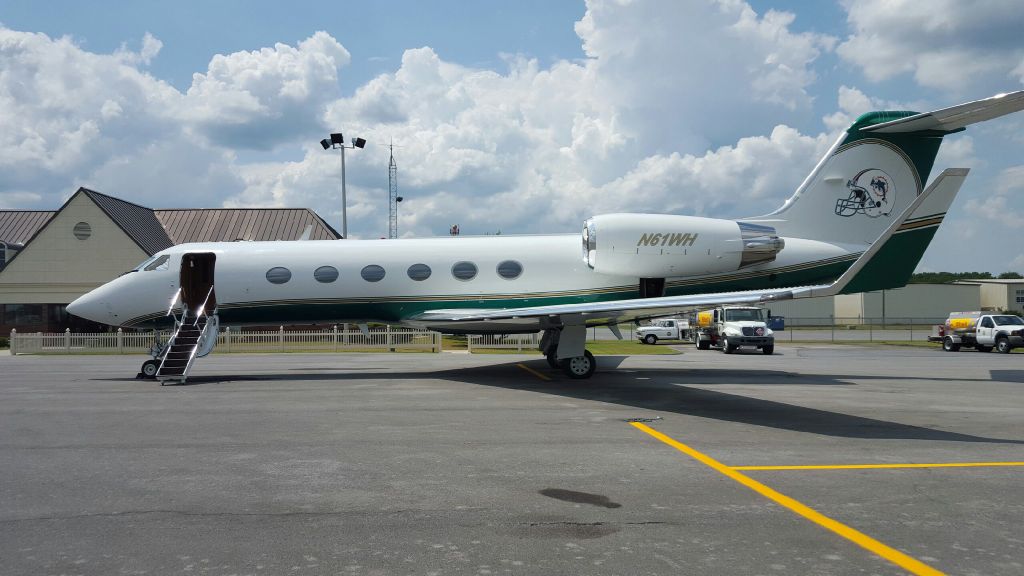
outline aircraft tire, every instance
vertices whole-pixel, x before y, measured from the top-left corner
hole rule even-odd
[[[585,350],[584,355],[566,359],[562,361],[562,370],[570,379],[585,379],[590,378],[596,369],[596,360],[591,352]]]
[[[145,379],[149,379],[151,380],[156,378],[156,374],[159,368],[159,363],[155,360],[151,359],[143,363],[141,369],[141,373]]]

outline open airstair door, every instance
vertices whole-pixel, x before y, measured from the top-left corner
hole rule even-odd
[[[188,253],[182,256],[180,271],[179,284],[182,290],[181,298],[184,306],[194,314],[205,301],[206,304],[205,311],[209,316],[216,308],[216,300],[214,291],[214,280],[216,255],[212,253]]]
[[[216,256],[212,253],[188,253],[182,256],[179,279],[181,308],[180,319],[176,318],[174,332],[167,344],[166,350],[162,357],[156,376],[162,383],[173,381],[184,383],[196,358],[207,354],[213,347],[219,326],[216,315],[216,297],[214,286]]]

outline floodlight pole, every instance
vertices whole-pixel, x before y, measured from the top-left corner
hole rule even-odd
[[[340,147],[341,151],[341,170],[342,192],[342,235],[344,239],[348,240],[347,227],[347,200],[346,177],[345,154],[345,147],[342,143]]]
[[[340,149],[341,153],[342,204],[342,237],[348,240],[347,227],[347,196],[346,173],[345,148],[362,148],[366,145],[366,140],[362,138],[354,138],[350,145],[346,145],[342,133],[331,133],[329,138],[319,141],[324,150],[333,149]]]

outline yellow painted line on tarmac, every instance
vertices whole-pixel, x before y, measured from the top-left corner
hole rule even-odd
[[[517,366],[522,369],[530,373],[540,379],[546,381],[550,381],[551,379],[550,377],[529,367],[522,363],[518,363]]]
[[[749,466],[731,466],[731,470],[746,471],[800,470],[833,470],[856,469],[897,469],[920,468],[955,468],[978,467],[1024,467],[1024,462],[960,462],[958,463],[919,463],[867,464],[814,465]]]
[[[885,559],[914,575],[941,575],[941,572],[902,552],[886,545],[854,529],[830,518],[797,501],[686,445],[641,423],[633,422],[632,426],[683,453],[799,515]]]

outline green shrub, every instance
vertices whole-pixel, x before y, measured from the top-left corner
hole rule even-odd
[[[8,338],[4,337],[0,337],[0,349],[7,349],[9,346],[9,342]]]

